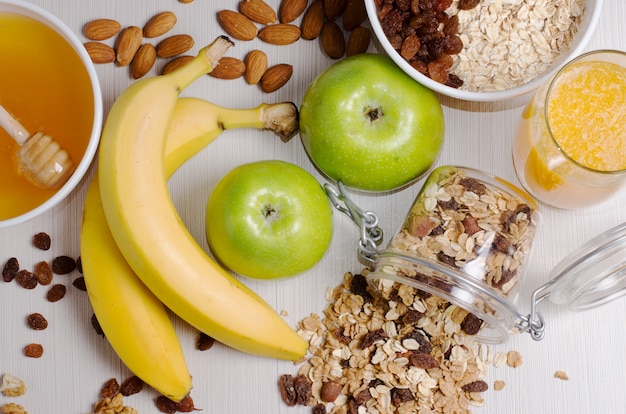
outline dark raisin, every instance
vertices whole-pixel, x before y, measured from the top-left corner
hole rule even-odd
[[[19,270],[19,263],[16,257],[12,257],[8,259],[3,268],[2,275],[4,282],[11,282],[16,276]]]
[[[79,276],[81,277],[76,278],[72,283],[73,286],[82,291],[86,291],[87,290],[84,277],[83,276]]]
[[[418,351],[421,353],[431,354],[433,347],[429,339],[424,334],[417,330],[413,330],[404,337],[408,339],[413,339],[417,341],[419,345]]]
[[[456,261],[454,257],[449,256],[442,252],[438,252],[440,253],[437,253],[437,257],[440,262],[453,267],[456,267]]]
[[[454,15],[449,18],[444,25],[443,29],[443,33],[447,35],[453,35],[458,34],[459,26],[459,20],[458,15]]]
[[[82,258],[79,256],[76,261],[76,267],[79,273],[83,274],[82,262]]]
[[[314,406],[312,410],[312,414],[325,414],[327,413],[326,408],[323,403],[319,403]]]
[[[512,256],[514,252],[514,249],[510,241],[506,239],[503,235],[497,234],[494,238],[491,247],[492,249],[503,253],[507,255]]]
[[[26,289],[33,289],[37,286],[38,282],[37,278],[34,273],[27,270],[20,270],[16,275],[15,279],[19,285]]]
[[[44,261],[39,261],[34,267],[34,272],[40,285],[48,285],[52,283],[53,277],[53,273],[51,268],[48,262]]]
[[[367,288],[369,287],[367,281],[363,275],[358,274],[353,276],[350,285],[350,291],[354,294],[358,295],[362,297],[365,303],[371,303],[373,299]]]
[[[337,328],[337,329],[333,331],[333,336],[340,342],[345,345],[349,344],[351,340],[351,338],[347,336],[342,332],[344,332],[342,328]]]
[[[48,322],[44,316],[42,314],[38,313],[33,313],[27,316],[27,322],[30,328],[34,330],[43,330],[47,328],[48,326]]]
[[[461,387],[462,390],[466,392],[482,392],[487,391],[489,387],[487,383],[482,380],[478,380],[473,382],[466,384]]]
[[[465,189],[474,193],[478,195],[482,195],[486,193],[487,189],[487,187],[476,179],[467,177],[469,178],[465,178],[461,179],[460,183]]]
[[[369,389],[365,389],[357,394],[358,395],[354,396],[354,401],[360,406],[366,404],[372,397],[370,392]]]
[[[451,199],[446,201],[444,200],[438,200],[437,203],[443,210],[453,210],[455,211],[459,209],[459,205],[454,198],[449,198]]]
[[[457,6],[459,10],[470,10],[476,7],[480,2],[480,0],[459,0],[458,4]]]
[[[506,269],[502,269],[502,272],[499,279],[497,281],[494,279],[491,284],[495,287],[500,288],[515,277],[517,273],[516,270]]]
[[[476,233],[481,230],[481,229],[478,224],[478,219],[473,216],[468,214],[464,219],[462,222],[464,227],[464,232],[469,235],[472,235]]]
[[[293,376],[288,374],[283,374],[279,379],[279,389],[283,402],[287,405],[291,407],[295,406],[297,398],[296,391],[294,384],[294,380]]]
[[[128,396],[139,393],[143,390],[144,382],[137,376],[132,376],[127,379],[121,384],[120,391],[123,396]]]
[[[424,313],[414,309],[410,308],[403,316],[402,318],[402,322],[406,325],[412,325],[416,323],[421,319],[424,314]]]
[[[409,61],[416,55],[419,50],[421,46],[420,40],[417,35],[413,34],[406,37],[405,38],[402,44],[400,51],[401,56],[406,60]]]
[[[161,395],[157,397],[156,402],[157,409],[162,413],[169,414],[175,414],[177,410],[177,406],[176,402],[173,401],[162,395]]]
[[[387,338],[386,332],[382,328],[375,331],[369,332],[365,334],[361,342],[360,347],[361,349],[365,349],[372,345],[376,342]]]
[[[419,368],[426,369],[430,369],[439,367],[439,361],[434,357],[426,353],[419,352],[417,353],[412,353],[409,357],[409,361],[411,365]]]
[[[215,339],[208,335],[202,332],[201,331],[198,335],[196,343],[196,348],[201,351],[205,351],[211,349],[215,342]]]
[[[296,404],[307,406],[312,397],[312,385],[306,376],[302,375],[298,375],[294,378],[293,383],[296,394]]]
[[[104,398],[111,398],[118,394],[120,390],[120,387],[118,382],[116,378],[111,378],[105,382],[101,390],[101,397]]]
[[[44,350],[42,344],[32,343],[27,345],[26,345],[24,349],[24,355],[31,358],[40,358],[43,354]]]
[[[91,324],[94,329],[99,336],[105,337],[105,334],[95,314],[92,314],[91,319]]]
[[[47,233],[43,232],[39,232],[33,236],[33,246],[41,250],[48,250],[51,246],[51,239],[49,235]]]
[[[60,284],[54,284],[48,291],[46,297],[49,302],[55,302],[60,300],[65,296],[66,292],[66,288],[64,285]]]
[[[183,398],[180,402],[176,403],[176,408],[178,412],[191,412],[195,410],[195,408],[193,400],[188,394],[187,396]]]
[[[387,36],[401,32],[403,27],[403,20],[401,12],[395,9],[387,13],[381,21],[381,25],[384,32]]]
[[[76,261],[72,258],[68,256],[62,255],[64,256],[59,256],[53,259],[52,265],[52,269],[55,274],[63,275],[70,273],[76,269]]]
[[[481,328],[483,323],[482,319],[479,318],[472,313],[468,313],[465,317],[461,323],[461,328],[466,334],[471,335],[475,335],[479,332]]]
[[[454,34],[444,36],[443,45],[443,53],[450,55],[454,55],[458,54],[462,51],[463,47],[463,43],[460,37]]]
[[[391,401],[393,405],[397,407],[403,403],[411,400],[414,398],[412,393],[410,389],[406,388],[393,388],[391,391]]]
[[[458,76],[452,73],[449,73],[448,77],[448,81],[446,83],[447,86],[457,89],[461,87],[464,83]]]
[[[452,4],[453,0],[438,0],[435,7],[437,11],[442,12],[449,8]]]

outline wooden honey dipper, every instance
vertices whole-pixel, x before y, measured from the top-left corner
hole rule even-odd
[[[56,189],[65,183],[73,171],[73,163],[69,154],[52,137],[39,131],[32,135],[0,104],[0,125],[20,146],[18,168],[28,181],[43,189]]]

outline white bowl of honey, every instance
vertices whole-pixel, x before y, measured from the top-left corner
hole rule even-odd
[[[0,68],[0,105],[29,131],[46,131],[68,153],[73,162],[71,175],[56,189],[44,189],[32,184],[18,167],[20,146],[7,130],[0,128],[0,229],[27,221],[51,209],[70,194],[81,181],[90,167],[98,147],[103,119],[102,96],[99,82],[95,68],[79,39],[62,21],[44,9],[22,0],[0,0],[0,47],[3,56]]]

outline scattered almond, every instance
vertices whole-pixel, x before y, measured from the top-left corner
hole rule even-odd
[[[258,33],[258,37],[265,42],[276,45],[287,45],[293,43],[299,39],[301,34],[300,29],[298,26],[292,24],[282,23],[269,25],[262,28]]]
[[[568,374],[564,371],[560,370],[557,370],[554,375],[555,378],[563,380],[569,380]]]
[[[347,0],[347,1],[343,15],[343,26],[345,30],[350,31],[354,30],[358,27],[365,21],[367,17],[367,13],[365,5],[364,0]]]
[[[175,58],[167,63],[162,69],[161,74],[165,75],[183,66],[195,58],[194,56],[190,55],[183,55]]]
[[[321,41],[324,52],[333,59],[338,59],[344,56],[346,46],[343,32],[337,23],[333,21],[325,21],[321,34]]]
[[[264,0],[242,0],[239,5],[239,11],[251,20],[261,24],[272,24],[276,22],[277,18],[276,14],[273,8],[267,4]]]
[[[258,83],[263,75],[267,69],[268,65],[268,59],[266,54],[262,51],[257,49],[258,50],[253,50],[246,55],[244,62],[246,66],[245,71],[245,79],[247,83],[252,85]]]
[[[333,21],[339,17],[344,11],[347,5],[347,0],[324,0],[324,7],[326,18],[331,21]]]
[[[243,76],[246,70],[246,66],[244,62],[239,59],[232,57],[226,56],[221,58],[218,64],[209,74],[210,76],[221,79],[235,79]]]
[[[266,70],[260,81],[260,85],[263,92],[270,93],[275,91],[279,89],[288,82],[292,75],[293,71],[292,65],[286,64],[278,64],[273,66]]]
[[[348,40],[346,51],[347,57],[366,52],[369,46],[371,38],[370,30],[362,26],[358,26],[358,27],[351,31],[349,35]]]
[[[157,55],[164,58],[171,57],[182,54],[186,52],[192,48],[194,44],[194,40],[190,35],[184,34],[177,34],[169,37],[163,40],[157,45],[156,50]]]
[[[297,19],[305,10],[308,2],[308,0],[282,0],[279,13],[280,13],[280,19],[281,23],[290,23]]]
[[[101,64],[110,63],[114,62],[116,58],[116,54],[114,49],[108,45],[103,43],[94,41],[85,42],[84,46],[93,63],[97,64]]]
[[[84,34],[88,39],[97,41],[104,40],[108,39],[118,34],[121,29],[120,23],[115,20],[102,18],[90,21],[84,26],[83,31]]]
[[[157,56],[155,47],[152,44],[146,43],[141,45],[134,57],[131,63],[130,69],[133,79],[138,79],[142,77],[148,73],[153,66],[156,60]]]
[[[320,35],[324,22],[325,16],[323,2],[322,0],[315,0],[307,9],[303,17],[301,24],[301,37],[306,40],[311,40],[316,38]]]
[[[143,33],[144,37],[149,38],[154,38],[163,35],[172,29],[175,25],[177,21],[177,17],[173,12],[169,11],[164,11],[153,16],[145,25],[143,29]]]
[[[141,45],[142,41],[142,29],[136,26],[129,26],[120,33],[116,49],[116,60],[120,66],[126,66],[130,64],[135,54]]]
[[[246,16],[238,12],[230,10],[222,10],[217,13],[220,24],[225,31],[232,37],[236,39],[245,41],[254,39],[258,35],[258,30],[255,24]]]

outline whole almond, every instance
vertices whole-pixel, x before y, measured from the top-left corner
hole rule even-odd
[[[217,13],[217,15],[221,26],[230,36],[236,39],[245,41],[254,39],[258,35],[258,30],[255,24],[248,18],[244,15],[238,12],[230,10],[222,10]]]
[[[263,92],[270,93],[275,91],[279,89],[288,82],[292,75],[293,71],[292,65],[286,64],[278,64],[273,66],[266,70],[260,81],[260,85]]]
[[[262,24],[271,24],[276,22],[277,18],[276,14],[273,8],[267,4],[264,0],[242,0],[239,5],[239,12],[253,21]]]
[[[177,21],[177,17],[173,12],[169,11],[165,11],[155,15],[144,25],[143,32],[144,37],[149,38],[154,38],[163,35],[172,29],[175,25]]]
[[[226,56],[221,58],[218,64],[209,74],[210,76],[221,79],[236,79],[244,75],[246,70],[246,66],[244,62],[239,59],[232,57]]]
[[[305,10],[308,2],[308,0],[282,0],[279,12],[279,15],[281,23],[290,23],[297,19]]]
[[[184,34],[177,34],[179,35],[174,35],[162,40],[156,47],[156,52],[158,56],[164,58],[171,57],[182,54],[186,52],[192,48],[194,44],[194,40],[190,35]]]
[[[110,46],[106,44],[99,42],[93,41],[85,42],[84,46],[93,63],[97,64],[101,64],[110,63],[114,62],[116,58],[116,54],[114,49]]]
[[[322,0],[315,0],[307,9],[303,17],[301,24],[301,37],[306,40],[311,40],[317,38],[320,34],[324,23],[325,17],[323,2]]]
[[[324,6],[325,14],[327,19],[332,21],[336,19],[343,13],[345,9],[347,4],[347,0],[324,0]]]
[[[177,57],[166,63],[161,72],[162,75],[165,75],[183,66],[195,58],[195,56],[189,55],[183,55]]]
[[[366,52],[369,46],[371,38],[370,30],[362,26],[359,26],[351,31],[348,40],[346,51],[347,57]]]
[[[295,42],[300,38],[301,32],[299,27],[293,24],[281,23],[270,25],[264,27],[259,31],[258,36],[260,39],[268,43],[276,45],[287,45]]]
[[[346,46],[343,32],[337,23],[333,21],[325,21],[321,34],[321,38],[322,48],[327,55],[334,59],[340,59],[344,54]]]
[[[118,37],[117,48],[116,46],[117,61],[120,66],[127,66],[132,60],[135,54],[141,45],[142,41],[142,29],[136,26],[129,26],[122,31]]]
[[[88,39],[97,41],[109,39],[119,33],[121,27],[120,23],[115,20],[109,19],[97,19],[89,22],[84,26],[83,31],[84,34]]]
[[[148,73],[153,66],[156,60],[157,55],[155,47],[152,44],[146,43],[139,48],[132,61],[130,67],[131,75],[134,79],[138,79],[142,77]]]
[[[263,75],[267,69],[268,65],[268,60],[267,56],[263,51],[256,49],[249,52],[244,60],[246,66],[245,73],[245,79],[247,83],[252,85],[258,83]]]
[[[345,30],[350,31],[354,30],[362,24],[367,18],[367,13],[365,5],[364,0],[348,0],[343,13],[343,26]]]

